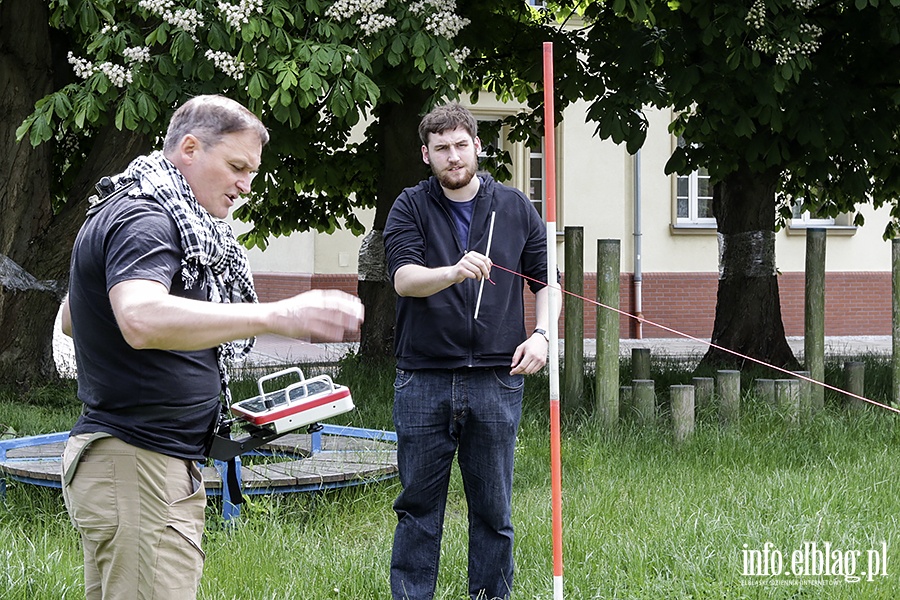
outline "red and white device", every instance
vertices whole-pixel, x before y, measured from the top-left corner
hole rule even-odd
[[[258,382],[259,396],[232,404],[231,411],[240,418],[259,427],[270,429],[278,434],[286,433],[307,425],[351,411],[354,407],[350,391],[347,387],[334,384],[329,375],[322,375],[307,380],[299,368],[293,367],[259,378]],[[297,373],[299,381],[279,390],[265,392],[263,383],[292,373]]]

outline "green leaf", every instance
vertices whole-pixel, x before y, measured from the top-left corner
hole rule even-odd
[[[263,91],[268,87],[260,71],[257,71],[252,75],[248,84],[248,93],[252,98],[257,99],[261,98]]]
[[[81,9],[79,15],[79,25],[82,32],[88,34],[95,32],[99,30],[99,19],[92,2],[82,2]]]
[[[151,102],[149,96],[145,93],[139,93],[138,100],[136,105],[137,107],[136,111],[138,116],[142,118],[147,118],[151,111]],[[129,97],[126,102],[131,102]]]
[[[786,82],[791,80],[793,74],[793,70],[790,63],[788,62],[781,66],[781,76]]]
[[[664,61],[664,54],[661,43],[657,43],[655,46],[652,59],[654,66],[658,67],[663,65]]]
[[[331,59],[330,72],[335,75],[341,74],[344,64],[344,57],[342,53],[337,50],[333,50],[332,58]]]
[[[52,136],[52,130],[48,121],[43,116],[39,116],[31,125],[30,137],[30,141],[33,147],[37,146],[41,143],[49,140]]]
[[[56,115],[61,119],[66,119],[72,111],[72,105],[65,93],[59,92],[52,95],[53,109]]]
[[[424,56],[430,46],[428,37],[421,31],[420,31],[413,35],[412,44],[412,55],[415,57],[420,57]],[[397,37],[394,47],[396,45]]]
[[[354,76],[353,82],[354,88],[359,91],[354,94],[356,98],[362,101],[367,101],[373,105],[377,103],[380,94],[378,86],[368,77],[361,72],[357,72]]]
[[[322,87],[322,79],[310,69],[304,69],[300,74],[300,76],[296,86],[303,90],[314,90],[319,91]]]
[[[133,131],[137,126],[137,122],[135,116],[135,105],[132,99],[126,96],[122,102],[120,102],[117,108],[115,120],[115,125],[117,129],[122,130],[126,128]]]
[[[171,48],[171,53],[174,59],[179,62],[187,62],[193,58],[196,48],[194,41],[186,31],[180,31],[174,36]]]
[[[274,25],[278,28],[283,28],[285,21],[285,13],[281,9],[276,7],[277,8],[273,8],[271,15],[272,23]]]
[[[161,45],[166,43],[168,38],[168,23],[162,23],[148,35],[145,40],[145,44],[149,46],[155,44],[159,44]]]
[[[27,118],[19,126],[16,130],[15,134],[17,143],[21,141],[28,132],[37,116],[33,114]]]
[[[729,69],[733,70],[737,69],[740,65],[740,49],[735,49],[727,56],[726,60],[726,64]]]

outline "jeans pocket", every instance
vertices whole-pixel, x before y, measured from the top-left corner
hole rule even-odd
[[[494,376],[501,387],[508,391],[516,392],[523,389],[525,380],[525,378],[523,374],[510,375],[507,367],[501,367],[493,369]]]
[[[410,384],[414,378],[416,372],[400,369],[396,369],[396,374],[394,384],[394,390],[400,390]]]

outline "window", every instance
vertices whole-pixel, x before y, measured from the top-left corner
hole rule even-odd
[[[544,209],[546,196],[544,166],[543,144],[537,148],[533,148],[529,149],[529,175],[528,196],[542,218],[546,219],[546,214]]]
[[[688,225],[715,226],[716,222],[712,211],[712,189],[708,172],[705,167],[686,175],[677,175],[676,192],[676,225]]]
[[[676,179],[676,215],[675,222],[676,226],[715,227],[716,223],[713,213],[713,203],[712,188],[708,171],[704,166],[688,175],[678,175]],[[679,147],[683,147],[685,143],[684,139],[679,136],[677,143]]]
[[[489,147],[508,152],[511,160],[509,168],[512,177],[502,183],[521,189],[531,201],[542,218],[546,218],[545,209],[546,190],[545,183],[543,144],[536,148],[529,148],[522,142],[510,142],[506,137],[506,127],[501,128],[499,133],[488,138],[481,134],[488,129],[479,126],[479,134],[482,144],[482,150],[479,156],[480,162],[487,157],[487,148]],[[480,117],[479,121],[485,121],[499,119],[506,115]],[[485,169],[479,168],[478,175],[488,173]]]
[[[790,226],[794,228],[820,227],[833,226],[837,223],[834,218],[819,218],[812,213],[801,203],[793,204],[792,211],[792,216]]]

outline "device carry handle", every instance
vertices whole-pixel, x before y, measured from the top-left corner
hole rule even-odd
[[[285,369],[284,369],[259,378],[258,381],[258,385],[259,393],[261,397],[265,396],[265,392],[263,386],[264,382],[292,373],[296,373],[299,377],[302,383],[305,379],[305,378],[301,370],[297,367],[290,367]]]

